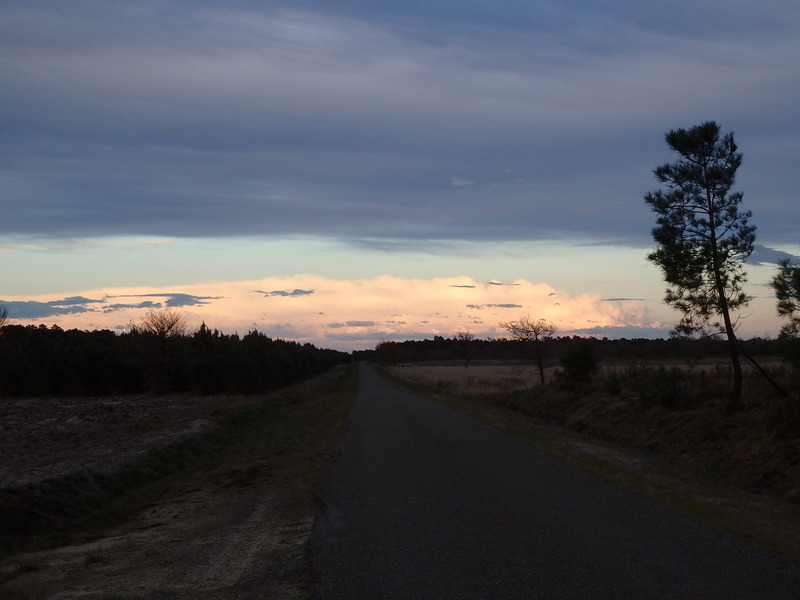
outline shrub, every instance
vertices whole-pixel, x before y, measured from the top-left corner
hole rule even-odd
[[[594,373],[598,369],[599,357],[595,349],[593,341],[584,339],[572,342],[560,358],[560,364],[563,370],[562,375],[567,382],[584,382],[589,381]]]

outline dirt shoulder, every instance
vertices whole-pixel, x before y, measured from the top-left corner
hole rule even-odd
[[[28,461],[29,470],[14,464],[16,481],[30,481],[33,473],[46,473],[50,477],[88,468],[111,468],[163,444],[215,428],[221,412],[245,411],[246,423],[227,444],[177,475],[155,483],[154,500],[130,505],[132,517],[108,530],[86,536],[78,532],[73,544],[8,556],[0,562],[0,572],[6,581],[0,588],[0,598],[192,598],[307,598],[313,590],[304,547],[318,508],[315,486],[334,456],[355,388],[355,372],[339,369],[286,391],[261,397],[200,399],[189,398],[143,399],[127,405],[124,415],[112,408],[126,405],[122,402],[80,402],[43,413],[34,417],[36,437],[21,448],[13,448],[15,461]],[[63,469],[57,473],[40,455],[45,451]],[[83,427],[84,435],[70,435],[69,427]],[[59,414],[48,424],[38,416]],[[98,438],[90,443],[94,430]]]

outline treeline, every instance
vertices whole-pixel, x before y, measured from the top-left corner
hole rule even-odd
[[[226,335],[203,325],[191,335],[164,336],[136,329],[120,334],[107,330],[90,331],[64,330],[58,327],[5,325],[0,336],[0,396],[11,397],[38,396],[92,396],[140,393],[165,393],[188,392],[204,395],[227,393],[259,393],[272,390],[320,373],[350,360],[349,354],[267,336],[254,330],[241,337],[237,334]]]
[[[533,348],[530,342],[510,339],[465,339],[436,336],[432,339],[401,341],[388,341],[380,343],[374,351],[353,352],[355,358],[375,360],[383,364],[401,364],[407,362],[456,361],[466,365],[474,361],[494,361],[529,360]],[[657,339],[600,339],[564,336],[540,340],[542,354],[549,364],[557,365],[559,360],[574,345],[588,340],[599,360],[608,361],[634,358],[644,361],[679,359],[687,361],[728,357],[729,349],[726,341],[712,338],[696,339],[683,338]],[[741,348],[749,355],[756,357],[778,357],[786,354],[786,341],[757,338],[740,341]]]

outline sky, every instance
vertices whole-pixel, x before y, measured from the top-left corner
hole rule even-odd
[[[150,308],[170,307],[183,313],[189,323],[244,334],[249,330],[342,350],[371,348],[383,340],[416,339],[468,331],[479,337],[501,337],[503,323],[526,316],[552,320],[561,335],[666,338],[681,316],[663,303],[665,285],[657,266],[647,261],[655,218],[642,196],[659,187],[652,170],[675,159],[664,140],[666,131],[712,120],[733,133],[745,158],[733,189],[744,193],[743,209],[752,210],[758,245],[747,266],[750,305],[739,315],[740,336],[776,336],[781,326],[769,282],[779,259],[799,260],[800,252],[800,4],[795,0],[721,0],[645,3],[635,0],[381,2],[360,0],[228,1],[0,0],[0,300],[12,323],[124,331]]]

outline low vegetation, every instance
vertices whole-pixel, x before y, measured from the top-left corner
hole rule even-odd
[[[730,366],[724,358],[645,361],[617,358],[599,362],[591,377],[571,377],[564,367],[548,366],[548,385],[538,385],[538,366],[500,362],[475,362],[466,370],[456,360],[388,366],[384,371],[396,381],[525,438],[569,461],[578,457],[578,464],[646,495],[653,495],[699,517],[800,562],[800,397],[784,397],[755,370],[745,371],[741,410],[731,415],[724,410],[729,394]],[[674,466],[680,475],[666,483],[657,481],[651,464],[632,480],[626,468],[611,467],[603,458],[616,448]],[[777,359],[762,364],[785,389],[798,390],[800,374]],[[689,486],[679,479],[684,476],[699,478],[688,497],[684,493]],[[718,494],[707,491],[717,485],[731,485],[733,491]],[[569,444],[583,446],[577,453]]]
[[[789,340],[746,340],[739,345],[753,368],[745,369],[739,412],[726,411],[732,375],[725,342],[712,339],[628,340],[603,340],[565,337],[540,340],[538,355],[530,352],[530,345],[517,340],[473,340],[473,360],[466,369],[456,355],[461,350],[456,340],[439,339],[382,344],[374,356],[397,376],[421,384],[433,391],[482,397],[487,401],[588,432],[611,441],[654,452],[749,487],[800,500],[800,375]],[[543,355],[547,385],[540,384]]]
[[[479,397],[485,401],[512,408],[528,415],[544,418],[602,438],[666,456],[697,469],[713,473],[754,489],[767,491],[800,501],[800,400],[779,395],[757,372],[747,373],[743,399],[745,407],[740,414],[727,416],[724,410],[730,368],[723,362],[711,359],[701,362],[619,362],[598,367],[592,378],[570,376],[570,372],[560,367],[549,367],[554,384],[532,385],[538,378],[535,367],[509,364],[475,365],[466,370],[457,366],[416,364],[388,368],[393,375],[436,392]],[[777,364],[771,369],[786,389],[798,389],[798,375],[791,370]]]
[[[334,459],[355,394],[358,370],[351,366],[340,366],[318,377],[258,398],[233,412],[219,411],[213,416],[219,425],[211,431],[151,452],[111,474],[82,472],[0,492],[0,597],[30,598],[79,589],[101,589],[125,596],[126,588],[159,590],[164,581],[178,580],[191,565],[178,558],[178,551],[197,558],[206,550],[209,532],[236,547],[245,543],[235,537],[266,525],[252,520],[253,502],[269,499],[271,510],[259,519],[268,523],[267,531],[279,532],[272,539],[257,541],[271,572],[261,571],[258,589],[275,592],[275,597],[300,598],[311,595],[312,583],[305,545],[296,541],[306,539],[314,516],[319,512],[318,489],[322,477]],[[146,536],[173,526],[185,529],[171,535],[181,540],[181,548],[166,549]],[[186,581],[189,590],[205,590],[212,598],[214,581]],[[174,517],[153,516],[155,523],[147,523],[144,512],[168,513],[172,505],[177,506]],[[226,511],[245,522],[222,520]],[[190,498],[191,512],[182,506]],[[248,597],[249,590],[241,588],[242,597]],[[169,569],[183,570],[171,576]]]

